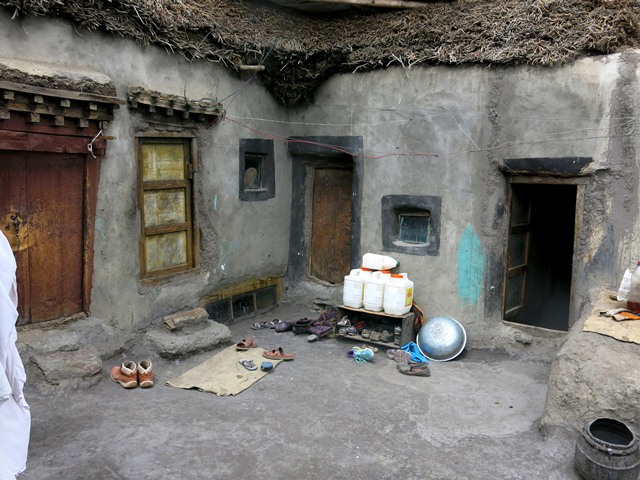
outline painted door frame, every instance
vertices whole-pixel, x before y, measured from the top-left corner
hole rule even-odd
[[[309,170],[320,166],[335,165],[349,161],[353,162],[353,170],[351,247],[350,262],[352,268],[359,266],[361,261],[361,213],[363,170],[363,160],[362,156],[363,144],[362,137],[338,136],[312,136],[308,137],[291,137],[287,143],[292,162],[292,185],[291,218],[288,267],[286,277],[292,283],[304,281],[308,278],[308,269],[310,243],[307,218],[314,178],[309,174]]]

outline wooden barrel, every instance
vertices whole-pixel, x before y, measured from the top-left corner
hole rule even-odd
[[[640,473],[640,452],[636,435],[623,422],[609,418],[599,418],[586,422],[576,443],[575,454],[575,467],[579,474],[586,480],[637,480]]]

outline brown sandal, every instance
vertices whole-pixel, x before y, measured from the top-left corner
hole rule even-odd
[[[246,337],[240,342],[236,344],[236,350],[241,351],[245,351],[251,348],[257,347],[259,345],[258,344],[254,339],[250,337]]]
[[[279,348],[268,351],[263,352],[262,356],[269,359],[278,360],[285,360],[283,361],[293,360],[295,357],[291,354],[284,354],[282,347],[277,347]]]

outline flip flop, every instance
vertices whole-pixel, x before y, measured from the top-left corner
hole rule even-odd
[[[257,370],[257,368],[254,363],[253,360],[249,359],[243,359],[239,360],[239,363],[249,371],[253,371]]]
[[[254,339],[250,337],[246,337],[240,342],[236,344],[236,350],[241,351],[245,351],[258,346],[258,344]]]
[[[262,356],[269,359],[278,360],[283,360],[285,361],[294,360],[294,355],[290,354],[284,354],[282,347],[277,347],[279,348],[268,351],[263,352]]]
[[[274,319],[273,321],[269,322],[268,321],[269,327],[270,329],[274,329],[276,328],[278,324],[282,322],[280,319]]]
[[[256,330],[272,328],[269,324],[270,322],[262,321],[264,322],[259,322],[253,323],[250,327],[251,329]]]

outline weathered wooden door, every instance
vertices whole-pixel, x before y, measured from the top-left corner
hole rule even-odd
[[[312,211],[311,253],[310,258],[310,274],[319,279],[335,284],[341,283],[345,274],[350,269],[352,208],[353,174],[352,169],[319,168],[314,171]]]
[[[20,152],[0,151],[0,227],[9,240],[15,253],[18,267],[19,324],[33,323],[70,316],[82,311],[83,306],[84,166],[84,156],[77,154]]]
[[[503,319],[510,319],[519,313],[523,307],[526,288],[531,222],[531,189],[518,189],[512,188],[511,195],[511,213],[505,273],[504,308]]]

